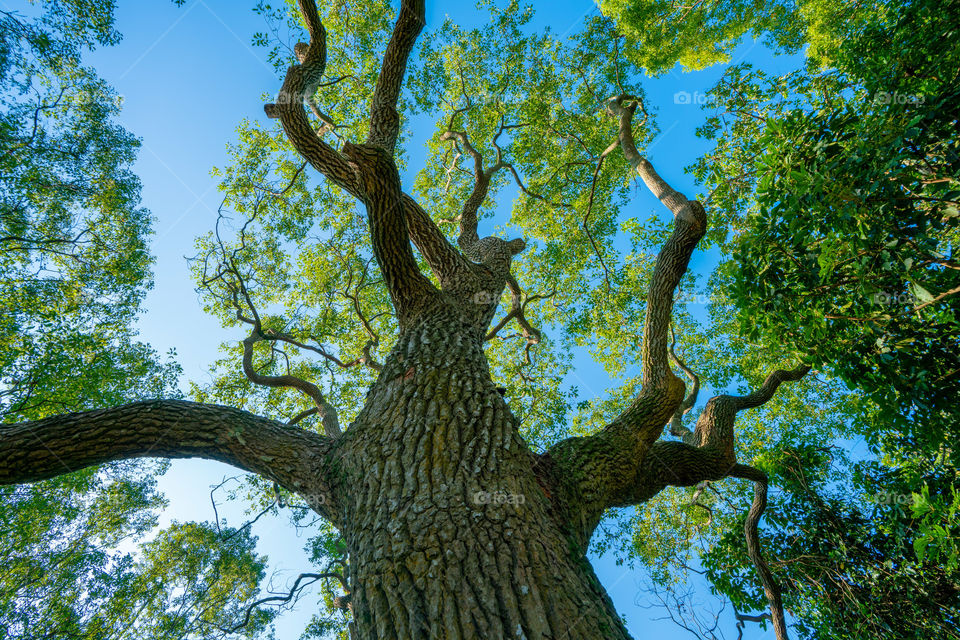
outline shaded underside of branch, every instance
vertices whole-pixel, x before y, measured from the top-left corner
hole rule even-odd
[[[290,491],[302,494],[318,512],[335,520],[332,495],[322,479],[326,456],[331,452],[332,442],[329,438],[230,407],[177,400],[154,400],[134,403],[113,408],[67,414],[34,421],[0,425],[0,485],[38,481],[114,460],[145,457],[186,458],[197,457],[224,462],[274,481]]]

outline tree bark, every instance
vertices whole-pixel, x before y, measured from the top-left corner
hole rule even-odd
[[[334,498],[329,485],[315,470],[327,468],[333,440],[314,433],[295,428],[231,407],[176,400],[154,400],[134,403],[113,408],[61,415],[35,421],[0,425],[0,484],[34,482],[110,461],[143,457],[186,458],[197,457],[223,462],[263,476],[294,492],[301,493],[315,511],[339,524]]]
[[[551,498],[554,488],[517,430],[517,422],[491,380],[483,350],[484,333],[472,321],[470,313],[455,303],[444,305],[402,334],[358,418],[338,442],[338,489],[344,514],[342,531],[351,557],[352,600],[357,636],[364,639],[413,638],[625,638],[629,637],[563,515],[557,511]]]

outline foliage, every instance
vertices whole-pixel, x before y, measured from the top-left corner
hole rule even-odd
[[[747,37],[780,53],[793,53],[803,48],[810,61],[816,66],[831,65],[838,48],[865,20],[872,19],[879,22],[890,15],[886,3],[835,2],[827,0],[766,1],[748,0],[711,0],[682,4],[660,0],[598,0],[601,11],[615,22],[617,30],[625,37],[624,52],[627,58],[651,75],[659,75],[669,71],[679,64],[685,71],[698,70],[730,61],[732,51]]]
[[[126,462],[82,471],[33,485],[2,488],[3,512],[0,524],[5,543],[2,558],[5,569],[0,582],[0,616],[5,640],[45,637],[116,639],[149,637],[158,639],[251,637],[264,629],[273,612],[258,611],[241,635],[223,632],[244,617],[248,602],[255,596],[264,571],[264,560],[254,552],[256,540],[245,530],[219,531],[206,524],[176,524],[162,530],[136,551],[133,543],[145,538],[157,524],[156,511],[166,503],[155,489],[155,478],[168,464],[143,465]]]
[[[0,416],[9,422],[177,393],[178,366],[171,360],[162,363],[150,347],[138,342],[132,326],[151,281],[147,243],[152,219],[140,205],[140,182],[130,169],[140,142],[115,122],[121,103],[114,91],[81,63],[84,50],[120,40],[113,26],[113,2],[45,2],[30,16],[0,11],[0,309]],[[159,532],[141,548],[134,547],[157,525],[156,511],[166,504],[155,488],[155,479],[168,465],[127,462],[84,470],[37,484],[0,489],[3,571],[0,580],[0,625],[2,638],[126,638],[239,637],[223,633],[215,623],[233,623],[257,591],[264,565],[253,551],[255,540],[246,533],[229,537],[199,525],[177,525]],[[244,635],[263,629],[271,616],[259,612]]]
[[[803,24],[797,2],[758,2],[754,0],[711,0],[684,5],[661,0],[599,0],[601,12],[615,21],[618,31],[626,36],[625,52],[630,59],[649,73],[655,75],[668,71],[679,63],[685,70],[697,70],[729,61],[731,51],[746,34],[755,39],[765,34],[772,35],[771,42],[794,49],[802,42]],[[798,3],[802,6],[813,3]]]
[[[703,133],[720,138],[716,154],[697,165],[698,176],[722,191],[719,199],[736,234],[730,243],[735,260],[727,264],[744,334],[756,340],[787,341],[816,364],[869,393],[878,404],[894,412],[893,424],[874,428],[868,436],[875,442],[893,437],[898,445],[933,456],[955,422],[956,386],[950,382],[960,375],[957,272],[960,158],[955,133],[956,75],[960,65],[960,49],[948,47],[928,55],[932,41],[953,42],[955,3],[889,3],[885,20],[867,21],[854,28],[859,35],[842,43],[834,56],[836,67],[822,73],[773,78],[746,68],[734,68],[715,90],[716,105],[732,116],[733,125],[724,125],[721,115],[710,120]],[[749,175],[750,187],[723,185],[735,164]]]
[[[118,36],[112,28],[112,5],[78,1],[59,4],[48,3],[41,17],[30,19],[8,12],[0,14],[0,226],[0,304],[5,311],[0,322],[0,408],[5,420],[31,418],[128,400],[138,392],[147,397],[163,393],[178,372],[174,364],[160,365],[150,348],[137,342],[131,325],[150,282],[150,258],[145,247],[151,218],[139,205],[140,182],[129,169],[139,142],[113,121],[120,107],[117,95],[80,62],[82,47],[116,42]]]
[[[923,479],[925,497],[915,501],[910,482],[899,472],[875,463],[852,463],[840,453],[807,445],[784,450],[766,462],[782,491],[774,500],[762,542],[785,589],[786,606],[796,618],[801,637],[840,639],[877,638],[955,638],[960,615],[960,593],[957,567],[915,550],[929,534],[927,527],[915,513],[937,508],[930,492],[949,492],[958,478],[935,471]],[[739,531],[730,531],[702,558],[710,581],[740,609],[762,608],[765,598],[742,570],[746,553]],[[955,518],[939,537],[946,542],[960,533]]]
[[[957,3],[875,2],[847,22],[834,24],[832,44],[821,41],[807,67],[776,78],[744,64],[729,68],[713,90],[708,108],[716,110],[700,132],[717,143],[692,169],[711,194],[712,208],[725,223],[709,239],[729,254],[711,279],[713,295],[727,294],[738,326],[727,326],[734,339],[781,350],[807,362],[862,397],[833,415],[850,425],[815,438],[786,439],[762,456],[760,464],[775,475],[786,492],[771,505],[766,545],[787,582],[785,596],[802,632],[811,637],[952,637],[948,628],[957,615],[956,567],[951,562],[957,521],[951,506],[956,483],[955,437],[958,361],[958,207],[955,85],[960,62],[955,42]],[[730,523],[727,533],[711,540],[706,559],[714,586],[738,606],[758,606],[762,601],[732,569],[746,559],[737,524]],[[838,445],[867,440],[877,457],[825,469],[823,459],[785,459],[815,441],[824,445],[844,434]],[[876,504],[876,496],[898,496],[898,504]]]

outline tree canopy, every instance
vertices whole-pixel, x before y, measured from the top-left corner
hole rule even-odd
[[[215,169],[225,199],[215,230],[198,240],[193,268],[205,308],[233,332],[209,385],[190,384],[196,403],[235,406],[234,423],[268,430],[280,444],[248,445],[237,427],[214,457],[256,472],[241,490],[255,509],[289,513],[294,525],[306,527],[315,567],[285,595],[259,600],[266,566],[248,529],[177,523],[127,555],[114,549],[121,540],[145,536],[163,504],[151,481],[156,468],[126,462],[2,491],[11,536],[0,621],[11,639],[47,634],[83,637],[259,637],[276,612],[261,605],[291,602],[305,583],[320,583],[329,610],[317,613],[303,637],[345,637],[353,619],[350,572],[356,570],[332,494],[297,491],[291,482],[305,462],[290,459],[292,447],[340,438],[364,423],[383,379],[414,379],[415,366],[394,371],[418,312],[398,290],[467,292],[482,316],[484,362],[532,454],[555,465],[537,476],[546,495],[574,484],[587,505],[589,474],[602,478],[604,437],[631,421],[657,379],[677,407],[652,420],[635,483],[586,507],[569,540],[642,566],[670,615],[702,638],[719,637],[717,622],[688,607],[683,595],[697,573],[734,609],[737,624],[771,622],[783,638],[783,607],[796,635],[807,638],[956,638],[960,615],[956,441],[960,339],[958,94],[960,6],[953,2],[796,3],[607,1],[568,35],[535,28],[534,6],[481,1],[487,20],[431,25],[418,39],[414,4],[308,2],[258,5],[270,28],[254,37],[286,80],[265,118],[240,122],[229,165]],[[80,63],[83,49],[116,43],[111,4],[48,3],[37,20],[6,12],[0,50],[0,188],[1,408],[7,424],[174,394],[175,365],[162,363],[130,328],[150,279],[149,216],[139,205],[139,182],[129,169],[138,142],[112,120],[120,107],[110,89]],[[643,91],[645,77],[720,64],[727,68],[708,94],[701,134],[713,147],[687,167],[702,193],[690,202],[662,179],[646,156],[659,132],[657,110]],[[401,186],[392,210],[403,223],[402,251],[378,230],[378,172],[357,170],[383,161],[359,141],[391,154]],[[803,63],[784,76],[728,61],[743,38],[758,38],[777,53],[804,53]],[[607,394],[593,398],[570,382],[572,373],[585,366],[601,368],[612,382]],[[463,259],[503,276],[499,288],[460,283]],[[666,207],[643,216],[632,177],[639,176]],[[719,258],[707,271],[683,274],[693,245]],[[184,427],[187,451],[163,432],[156,450],[178,458],[198,449]],[[195,410],[183,404],[144,405],[154,416]],[[427,416],[468,411],[452,397]],[[403,271],[412,240],[419,280]],[[49,591],[77,593],[71,602],[53,603]],[[663,298],[665,272],[683,266]],[[846,452],[857,441],[869,445],[866,455]]]

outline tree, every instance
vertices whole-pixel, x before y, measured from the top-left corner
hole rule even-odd
[[[782,345],[788,352],[807,354],[822,375],[857,395],[840,405],[831,399],[804,398],[800,412],[783,393],[756,431],[740,422],[741,442],[754,437],[774,440],[754,463],[770,473],[780,492],[772,497],[763,542],[776,560],[770,564],[782,575],[786,605],[798,620],[798,631],[810,637],[862,638],[951,637],[960,601],[956,588],[956,464],[954,452],[957,388],[951,381],[958,373],[957,176],[955,85],[960,62],[957,47],[933,44],[954,41],[957,3],[881,2],[835,6],[846,13],[844,21],[820,22],[803,67],[778,77],[745,64],[730,67],[708,95],[709,118],[700,133],[717,144],[692,169],[708,192],[717,223],[709,238],[726,253],[708,288],[716,319],[688,360],[707,384],[725,386],[730,365],[717,367],[716,360],[745,364],[743,344]],[[674,516],[670,536],[693,536],[706,552],[700,558],[715,589],[742,610],[760,595],[736,567],[745,555],[735,529],[739,495],[710,496],[702,486],[687,499],[707,514],[687,523]],[[852,438],[870,444],[872,455],[852,460],[841,454]],[[809,406],[830,406],[831,427],[809,424]],[[652,563],[646,541],[641,538],[632,552]],[[683,571],[688,558],[680,556],[666,564]],[[669,589],[675,576],[668,571],[657,587]]]
[[[151,348],[137,341],[133,323],[151,281],[148,241],[151,217],[140,205],[140,182],[130,168],[140,142],[116,123],[119,97],[81,61],[85,50],[116,43],[112,3],[77,0],[45,4],[30,15],[0,11],[0,371],[0,415],[5,423],[176,393],[177,365],[161,361]],[[80,470],[36,484],[0,487],[0,564],[0,635],[7,640],[50,637],[129,638],[144,633],[153,638],[178,638],[201,627],[205,616],[187,605],[202,599],[220,609],[243,608],[256,592],[263,569],[247,531],[219,535],[196,525],[178,525],[161,532],[137,554],[116,548],[142,538],[156,526],[156,513],[165,503],[154,487],[166,464],[123,461]],[[259,611],[248,629],[262,629],[271,615]]]
[[[404,0],[392,25],[387,7],[327,6],[322,18],[312,0],[301,0],[298,10],[310,42],[298,43],[277,100],[265,110],[282,125],[282,135],[248,123],[242,129],[236,164],[223,171],[226,200],[244,220],[233,242],[217,233],[202,241],[197,270],[210,310],[250,333],[236,349],[246,380],[222,377],[213,389],[196,389],[199,402],[154,400],[3,425],[0,446],[0,483],[31,482],[104,461],[150,456],[209,458],[252,472],[323,516],[343,539],[345,599],[355,637],[627,637],[624,628],[584,556],[606,510],[649,502],[669,486],[687,487],[733,477],[753,482],[756,492],[744,523],[747,554],[758,574],[778,637],[786,637],[780,590],[758,548],[758,523],[766,504],[767,475],[737,460],[734,444],[737,416],[768,403],[783,383],[799,380],[810,370],[807,363],[772,349],[759,358],[770,372],[745,393],[716,395],[701,412],[693,430],[684,426],[684,415],[696,404],[696,377],[671,348],[670,326],[687,320],[674,312],[674,296],[708,221],[704,206],[671,188],[641,151],[654,134],[632,63],[621,55],[623,37],[609,34],[609,20],[594,19],[572,44],[524,31],[531,14],[512,3],[482,29],[466,30],[448,24],[411,57],[424,21],[424,2]],[[584,403],[570,429],[563,421],[570,401],[558,384],[574,345],[594,347],[610,371],[621,372],[634,360],[642,372],[604,402]],[[633,220],[623,224],[638,246],[655,239],[663,246],[653,258],[637,247],[621,255],[613,244],[631,176],[637,174],[674,220],[650,232]],[[428,165],[415,181],[416,199],[401,189],[403,115],[418,108],[441,111]],[[479,236],[493,196],[511,180],[519,192],[511,224],[524,238]],[[307,182],[307,164],[326,178],[316,188]],[[549,328],[561,330],[564,340],[550,340]],[[368,52],[387,42],[380,59]],[[546,446],[535,451],[524,437]],[[497,318],[503,297],[510,307]],[[339,150],[324,140],[343,140]],[[234,407],[211,402],[226,397]]]
[[[874,431],[874,439],[899,431],[905,437],[896,445],[935,455],[955,422],[956,386],[950,383],[960,372],[955,345],[958,335],[957,192],[958,158],[955,135],[955,83],[960,65],[960,48],[950,47],[932,54],[930,40],[949,36],[959,11],[957,4],[890,2],[879,4],[843,27],[846,35],[830,56],[830,67],[809,69],[776,79],[743,66],[729,70],[714,93],[718,106],[733,117],[723,125],[719,116],[710,120],[704,132],[719,141],[716,153],[700,162],[699,175],[717,191],[717,205],[736,232],[732,238],[731,290],[740,311],[744,333],[755,340],[788,338],[800,350],[815,350],[818,366],[828,367],[849,384],[862,388],[892,413],[895,426]],[[749,182],[730,179],[746,171],[752,176]]]

